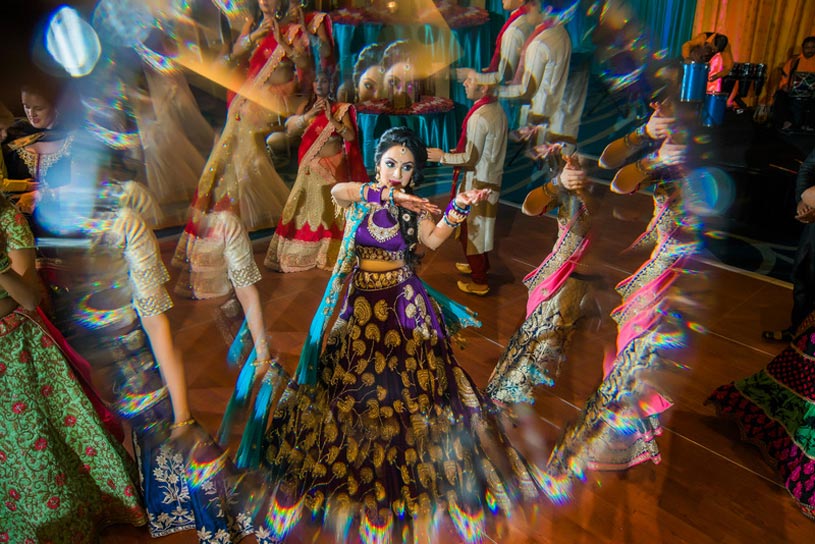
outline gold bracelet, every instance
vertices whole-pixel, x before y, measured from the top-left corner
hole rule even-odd
[[[548,196],[551,198],[556,198],[557,196],[557,192],[554,193],[549,190],[552,188],[552,182],[546,182],[542,187],[543,192]]]
[[[250,364],[252,364],[252,366],[257,367],[265,365],[271,365],[274,361],[274,359],[270,358],[266,358],[268,359],[256,360]]]
[[[197,421],[193,418],[188,419],[180,422],[174,423],[170,425],[170,429],[173,430],[186,426],[188,426],[193,424]]]

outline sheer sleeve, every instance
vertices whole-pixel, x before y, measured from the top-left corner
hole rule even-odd
[[[171,299],[163,285],[169,281],[169,275],[161,259],[157,240],[140,215],[131,210],[123,209],[118,216],[114,228],[123,244],[124,255],[129,267],[129,277],[133,294],[132,303],[141,317],[148,317],[160,314],[172,308],[173,304]]]
[[[225,249],[224,253],[226,262],[228,276],[234,287],[239,288],[248,286],[258,282],[262,277],[255,261],[250,239],[246,231],[242,226],[239,219],[231,214],[223,214],[223,221]]]

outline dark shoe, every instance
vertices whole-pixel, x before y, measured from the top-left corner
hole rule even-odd
[[[788,328],[783,330],[766,330],[762,332],[762,337],[765,341],[774,342],[778,342],[789,343],[793,340],[793,336],[792,332]]]

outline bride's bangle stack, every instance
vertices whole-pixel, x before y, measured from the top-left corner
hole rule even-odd
[[[457,228],[465,221],[470,213],[471,208],[469,205],[464,207],[458,206],[454,199],[450,201],[450,202],[442,218],[446,225],[452,228]]]
[[[360,187],[360,201],[382,206],[387,202],[388,205],[392,207],[396,206],[394,198],[394,187],[384,187],[378,190],[371,184],[365,184]],[[388,196],[385,198],[385,191],[389,191]],[[365,190],[366,186],[368,188],[367,195]]]

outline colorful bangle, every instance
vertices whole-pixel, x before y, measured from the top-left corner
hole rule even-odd
[[[248,34],[244,36],[243,36],[240,41],[242,46],[246,49],[250,49],[254,43],[249,34]]]
[[[450,201],[454,210],[460,214],[465,216],[469,215],[469,214],[471,210],[471,206],[469,205],[468,205],[463,208],[456,204],[455,198]]]
[[[174,430],[183,427],[191,425],[195,423],[196,421],[193,417],[188,419],[180,422],[174,423],[170,425],[170,429]]]
[[[460,222],[451,222],[448,218],[447,214],[445,213],[442,217],[442,221],[448,226],[454,229],[459,227],[460,226]]]
[[[363,184],[360,188],[360,200],[368,203],[382,206],[382,195],[384,188],[379,190],[375,190],[374,184]],[[368,187],[367,197],[365,191],[365,187]]]
[[[471,209],[470,205],[463,208],[457,205],[454,198],[450,202],[446,210],[445,211],[445,215],[453,214],[457,214],[461,216],[463,221],[470,213]]]
[[[388,199],[389,205],[392,207],[396,207],[396,204],[394,199],[394,195],[395,189],[392,187],[390,187],[390,191]]]
[[[634,131],[635,135],[639,138],[640,142],[647,140],[653,140],[647,131],[647,124],[643,124]]]

